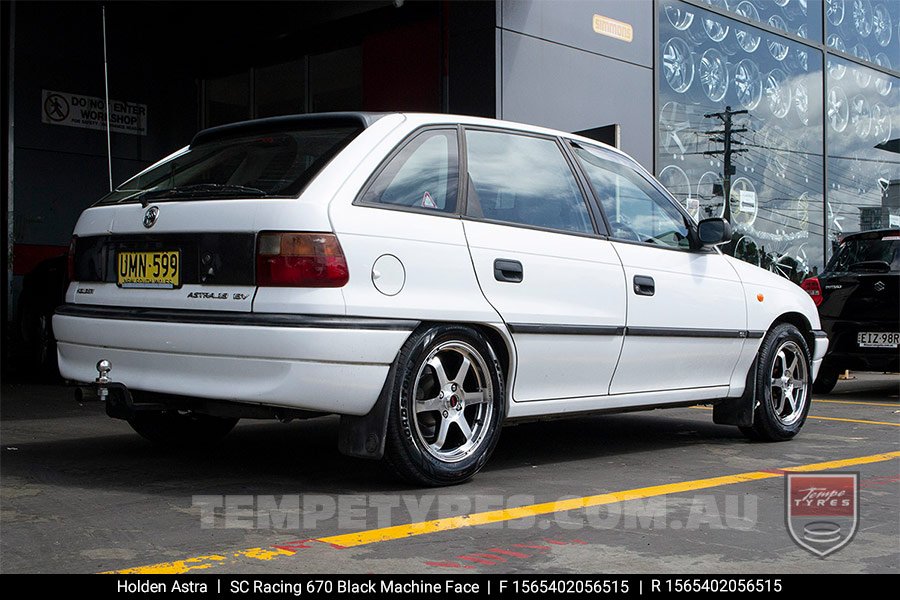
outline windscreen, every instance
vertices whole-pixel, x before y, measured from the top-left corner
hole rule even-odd
[[[362,130],[357,127],[337,127],[296,131],[284,131],[225,138],[190,147],[187,151],[125,182],[96,203],[102,205],[129,202],[265,197],[291,197],[297,195],[328,162]]]
[[[845,272],[850,270],[850,266],[856,263],[872,261],[880,261],[891,265],[891,271],[900,271],[900,237],[893,235],[878,239],[868,239],[862,238],[846,240],[832,258],[825,270],[832,272]]]

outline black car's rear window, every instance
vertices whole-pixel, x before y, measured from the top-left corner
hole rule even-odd
[[[891,265],[891,271],[900,271],[900,236],[892,235],[887,235],[880,239],[862,238],[845,240],[829,262],[825,270],[831,272],[845,272],[850,270],[850,266],[857,263],[872,261],[880,261]]]
[[[129,202],[192,199],[190,200],[259,197],[289,197],[297,195],[328,162],[361,131],[361,127],[334,127],[296,131],[282,131],[219,139],[190,147],[187,151],[122,184],[99,201],[99,205]]]

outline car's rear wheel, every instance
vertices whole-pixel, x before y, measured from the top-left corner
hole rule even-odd
[[[174,447],[200,447],[218,442],[234,428],[239,419],[234,418],[225,418],[185,411],[168,410],[166,411],[144,411],[136,413],[128,422],[135,431],[146,439],[159,445]]]
[[[754,415],[754,424],[750,427],[741,427],[742,431],[750,438],[766,441],[781,441],[793,438],[800,430],[806,419],[810,406],[812,381],[811,383],[810,353],[804,337],[793,324],[783,323],[772,328],[765,336],[758,354],[756,378],[756,407]]]
[[[834,388],[839,378],[840,372],[837,368],[829,366],[823,364],[820,368],[819,372],[813,385],[813,391],[819,394],[829,394]]]
[[[461,483],[471,478],[483,467],[497,443],[505,413],[502,373],[496,355],[487,340],[473,328],[456,325],[441,325],[415,332],[400,351],[391,388],[389,416],[385,455],[388,462],[400,477],[415,484],[433,486]]]

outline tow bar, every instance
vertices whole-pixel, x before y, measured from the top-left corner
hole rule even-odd
[[[129,419],[133,417],[136,411],[147,410],[163,410],[167,408],[165,404],[150,402],[136,402],[128,388],[122,383],[111,381],[110,374],[112,367],[111,361],[102,358],[96,365],[98,375],[92,384],[78,385],[75,390],[75,399],[81,405],[94,400],[101,402],[105,405],[106,413],[111,417],[123,419]]]

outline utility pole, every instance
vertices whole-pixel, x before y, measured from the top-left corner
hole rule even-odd
[[[724,203],[723,218],[731,222],[730,198],[731,194],[731,177],[737,172],[732,163],[732,154],[746,152],[748,149],[733,149],[732,145],[742,145],[742,142],[732,139],[733,134],[746,132],[748,128],[742,127],[737,129],[733,128],[732,119],[734,115],[748,114],[747,110],[732,111],[730,106],[726,106],[723,112],[705,114],[704,118],[716,118],[721,120],[724,129],[704,132],[707,136],[722,136],[720,137],[711,137],[709,141],[725,144],[722,150],[707,151],[702,154],[711,156],[723,155],[723,188]]]

